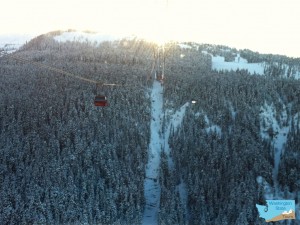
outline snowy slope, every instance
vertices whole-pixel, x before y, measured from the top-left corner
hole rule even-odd
[[[23,45],[27,42],[31,40],[34,36],[35,35],[25,35],[14,34],[10,35],[0,35],[0,49],[2,49],[10,53],[17,50]]]
[[[63,32],[63,33],[59,35],[54,37],[55,40],[59,42],[65,42],[72,41],[86,43],[86,42],[96,44],[96,45],[102,43],[100,42],[109,41],[114,41],[122,39],[122,37],[120,36],[116,36],[103,34],[97,33],[89,33],[77,31],[72,31],[74,32]],[[129,39],[133,37],[125,37]]]
[[[241,58],[240,54],[236,54],[234,61],[230,62],[226,62],[224,57],[222,56],[214,56],[207,51],[203,50],[202,53],[210,55],[212,59],[212,69],[218,71],[228,71],[247,70],[250,74],[265,75],[266,75],[265,70],[268,69],[272,68],[272,64],[266,62],[256,63],[248,63],[247,59]],[[284,78],[288,78],[288,77],[296,79],[300,79],[300,71],[299,67],[292,67],[292,73],[288,76],[288,71],[290,67],[290,66],[286,64],[282,64],[281,67],[282,67],[284,71],[280,76],[280,77]],[[278,65],[278,63],[274,62],[275,65]]]
[[[247,60],[239,56],[239,54],[235,57],[235,61],[233,62],[225,62],[225,58],[220,56],[212,56],[212,69],[217,71],[226,70],[230,71],[231,70],[235,71],[239,69],[240,70],[244,69],[249,71],[249,73],[253,74],[264,75],[264,64],[262,63],[248,63]]]
[[[277,121],[276,116],[276,110],[272,103],[270,106],[266,103],[261,107],[260,120],[260,129],[261,137],[265,139],[271,139],[274,147],[274,161],[273,180],[275,185],[278,185],[277,179],[278,175],[278,172],[281,156],[284,152],[284,147],[286,143],[288,134],[290,129],[291,122],[287,120],[287,107],[283,106],[284,109],[280,116],[280,121]],[[282,125],[287,123],[287,126]],[[274,188],[277,189],[277,187]]]
[[[168,158],[168,163],[169,169],[173,169],[174,163],[172,158],[170,154],[171,149],[169,145],[169,139],[171,131],[172,128],[175,133],[181,125],[187,108],[190,104],[191,103],[185,103],[182,107],[171,116],[171,119],[164,133],[165,134],[164,139],[164,150]],[[188,215],[187,205],[188,203],[188,194],[186,185],[182,179],[181,180],[180,184],[176,187],[178,190],[180,198],[181,204],[185,212],[185,215]]]
[[[165,134],[164,139],[164,150],[168,157],[168,162],[170,170],[171,169],[173,165],[173,162],[170,156],[170,147],[168,142],[170,135],[170,133],[172,128],[175,133],[181,124],[186,110],[189,105],[189,103],[185,103],[181,108],[172,115],[171,114],[171,119],[164,133]]]
[[[170,135],[172,127],[175,131],[178,129],[182,122],[186,109],[189,105],[189,103],[184,104],[178,111],[171,115],[171,119],[164,131],[163,124],[164,117],[163,104],[163,87],[160,82],[154,80],[151,95],[151,102],[152,100],[151,109],[151,119],[150,130],[151,134],[148,152],[148,162],[146,166],[146,178],[144,182],[144,193],[146,201],[146,206],[143,217],[142,224],[145,225],[154,225],[158,223],[158,215],[160,204],[160,199],[161,191],[159,181],[159,173],[161,156],[161,152],[164,151],[168,157],[168,161],[169,169],[173,168],[173,161],[170,155],[170,147],[168,142]],[[183,181],[178,187],[182,204],[184,209],[186,210],[187,200],[187,193],[186,186]]]
[[[160,193],[159,176],[160,156],[164,142],[162,134],[163,105],[163,87],[159,82],[155,80],[153,84],[151,95],[152,104],[151,107],[151,114],[152,118],[150,128],[151,133],[149,146],[148,161],[146,168],[146,178],[144,182],[144,193],[146,201],[146,207],[144,213],[142,224],[145,225],[153,225],[157,224],[158,217],[158,213],[160,202]]]
[[[214,124],[208,119],[207,115],[203,112],[197,112],[195,115],[195,117],[200,117],[198,116],[202,115],[204,116],[205,126],[205,130],[207,134],[211,133],[215,133],[216,134],[220,137],[222,136],[222,131],[220,126]]]
[[[191,49],[193,48],[189,45],[181,43],[179,43],[178,46],[183,49]]]

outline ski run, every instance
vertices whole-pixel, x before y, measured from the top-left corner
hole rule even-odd
[[[278,195],[278,180],[277,180],[280,161],[281,157],[284,152],[284,148],[287,141],[287,136],[289,132],[291,124],[291,121],[287,121],[288,116],[287,115],[287,108],[284,104],[283,107],[283,112],[282,112],[280,117],[280,121],[276,121],[276,111],[274,105],[269,105],[265,103],[263,107],[261,107],[260,122],[261,120],[261,137],[264,139],[272,139],[272,145],[274,148],[274,163],[273,176],[273,180],[275,187],[275,197],[279,196]],[[268,133],[269,129],[273,130],[276,135],[275,136],[271,138]],[[287,124],[287,126],[283,126],[283,124]]]
[[[154,225],[158,223],[158,215],[160,204],[160,195],[161,191],[159,181],[159,173],[161,152],[164,151],[168,157],[169,168],[172,169],[173,165],[172,159],[170,155],[170,148],[168,142],[169,137],[172,126],[175,132],[178,127],[179,127],[184,117],[186,108],[189,106],[189,103],[184,104],[178,111],[174,113],[170,120],[169,124],[166,125],[166,129],[164,131],[163,122],[164,118],[163,101],[163,87],[160,82],[154,81],[152,90],[150,98],[152,102],[151,105],[151,125],[150,123],[151,134],[148,152],[148,162],[146,168],[146,177],[144,183],[144,193],[146,201],[146,205],[144,213],[142,220],[142,225]],[[182,204],[186,207],[187,195],[186,187],[182,180],[179,188],[181,200]]]
[[[272,187],[269,183],[268,184],[262,176],[257,177],[257,181],[259,184],[264,186],[265,194],[265,199],[290,199],[295,199],[299,194],[296,192],[285,192],[278,182],[278,177],[280,162],[285,150],[285,146],[287,141],[287,137],[290,131],[292,124],[292,119],[288,117],[288,112],[289,114],[292,106],[287,106],[282,103],[282,112],[277,112],[274,105],[265,103],[261,108],[260,119],[260,136],[264,139],[270,140],[274,150],[274,157],[273,180],[274,186]],[[294,126],[297,126],[297,122],[299,117],[299,113],[294,116]],[[272,138],[269,134],[268,130],[272,130],[275,135]],[[296,211],[299,211],[300,207],[299,202],[296,206]],[[276,114],[280,113],[279,120],[276,119]],[[288,193],[288,197],[284,196]],[[299,215],[295,218],[299,219]]]

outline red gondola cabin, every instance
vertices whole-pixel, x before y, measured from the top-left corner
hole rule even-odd
[[[104,107],[109,105],[108,104],[106,96],[102,96],[98,95],[95,97],[94,104],[96,106]]]

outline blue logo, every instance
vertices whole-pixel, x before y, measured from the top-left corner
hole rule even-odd
[[[284,220],[291,219],[295,219],[295,201],[293,200],[266,200],[267,204],[265,205],[260,205],[256,204],[256,207],[258,210],[260,217],[266,220],[266,222],[270,222]]]

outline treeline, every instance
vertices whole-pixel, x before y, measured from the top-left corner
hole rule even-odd
[[[248,63],[262,63],[264,67],[264,75],[279,78],[295,78],[299,79],[300,75],[300,58],[287,57],[287,56],[275,54],[260,54],[259,52],[255,52],[248,49],[244,49],[238,50],[235,48],[231,48],[227,46],[221,45],[203,44],[187,43],[188,45],[197,49],[201,52],[205,51],[215,56],[220,56],[224,57],[225,62],[231,62],[235,61],[235,57],[239,54],[240,56],[248,61]]]

